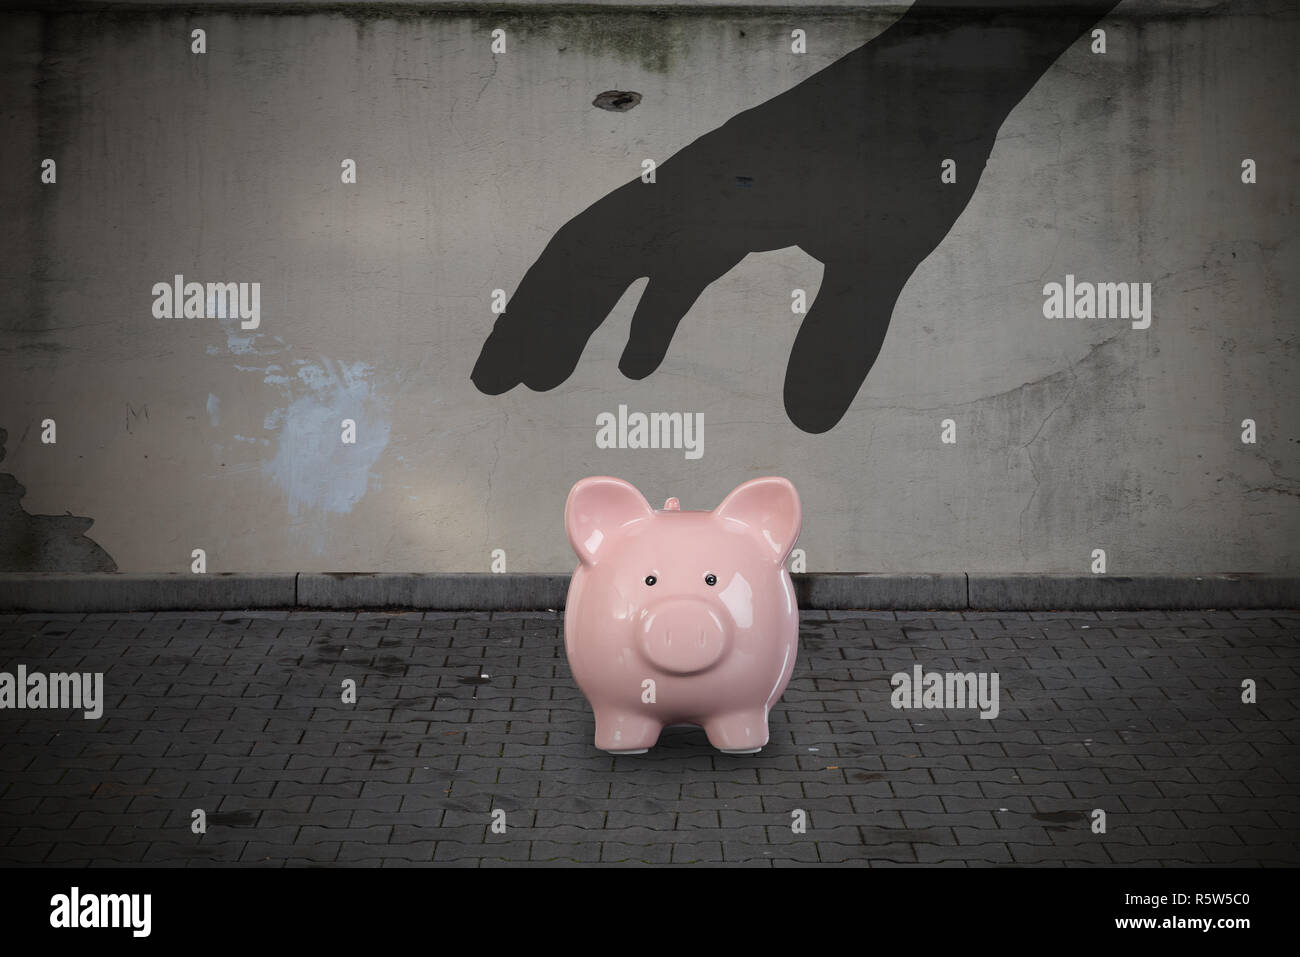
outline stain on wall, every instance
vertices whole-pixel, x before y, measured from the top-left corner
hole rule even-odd
[[[108,553],[84,533],[95,523],[92,518],[70,515],[32,515],[22,507],[21,501],[27,490],[11,473],[0,473],[0,572],[117,572],[117,565]],[[0,427],[0,462],[4,459],[8,432]]]

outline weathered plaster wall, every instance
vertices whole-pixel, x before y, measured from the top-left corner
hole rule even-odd
[[[800,323],[789,307],[796,286],[815,299],[823,266],[797,247],[752,254],[708,289],[686,316],[659,370],[637,382],[617,370],[643,280],[634,283],[592,338],[571,378],[552,391],[483,395],[469,377],[492,323],[491,290],[512,291],[558,228],[592,203],[737,114],[794,86],[886,29],[900,11],[861,3],[792,12],[755,5],[701,12],[527,5],[508,11],[295,5],[173,9],[155,4],[104,12],[7,10],[0,39],[5,184],[0,189],[0,426],[8,431],[4,467],[25,489],[25,514],[90,516],[98,570],[178,571],[203,547],[210,571],[487,570],[493,549],[504,549],[509,571],[566,571],[573,563],[560,523],[564,496],[577,477],[613,473],[635,482],[655,505],[675,494],[685,508],[714,506],[733,485],[758,474],[786,474],[802,492],[807,570],[1087,570],[1092,548],[1106,548],[1110,571],[1300,571],[1296,199],[1300,21],[1291,3],[1146,4],[1106,16],[1107,54],[1077,41],[1006,119],[970,204],[904,287],[879,359],[843,420],[822,435],[796,429],[781,404],[785,363]],[[1043,285],[1078,278],[1153,283],[1153,324],[1043,318]],[[186,279],[261,283],[261,328],[243,332],[236,320],[153,318],[153,284]],[[704,414],[704,452],[597,449],[596,416],[619,408]],[[10,569],[85,568],[66,548],[68,530],[50,526]],[[591,100],[604,90],[638,91],[642,102],[624,113],[596,109]],[[790,54],[790,29],[807,30],[808,53]],[[356,445],[339,443],[341,419],[357,421]],[[192,28],[207,30],[207,54],[190,53]],[[1242,419],[1257,420],[1258,444],[1240,442]],[[57,160],[57,184],[40,183],[40,162]],[[1258,183],[1240,182],[1244,157],[1258,161]],[[357,183],[340,183],[342,159],[357,160]],[[507,29],[507,53],[492,54],[490,32]],[[955,420],[957,444],[940,443],[941,420]],[[57,421],[57,444],[40,443],[45,418]]]

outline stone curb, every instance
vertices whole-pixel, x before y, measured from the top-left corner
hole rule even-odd
[[[563,608],[569,581],[568,574],[411,573],[127,574],[0,573],[0,612],[106,612],[275,608],[410,608],[434,610],[515,610]],[[1010,611],[1271,608],[1300,608],[1300,576],[1242,573],[1194,575],[1084,576],[1059,573],[948,573],[818,573],[793,575],[798,606],[811,609],[944,610],[989,609]]]
[[[393,608],[404,607],[437,610],[489,610],[556,609],[563,607],[570,575],[465,573],[405,574],[377,573],[301,573],[298,578],[297,606],[320,608]]]
[[[968,573],[968,606],[973,609],[1029,610],[1065,609],[1080,610],[1108,610],[1238,608],[1300,608],[1300,577],[1268,574],[1232,573],[1197,575],[1148,575],[1126,576],[1090,575],[1056,575],[1025,573],[994,574]]]
[[[238,574],[110,574],[0,573],[0,611],[114,612],[119,611],[205,610],[241,608],[292,607],[296,600],[296,573],[250,575]]]

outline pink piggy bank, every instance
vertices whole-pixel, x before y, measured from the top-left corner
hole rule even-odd
[[[793,484],[781,477],[758,478],[740,485],[713,511],[682,511],[674,498],[657,512],[631,484],[613,477],[590,477],[577,482],[568,496],[565,513],[567,536],[580,561],[570,583],[564,619],[566,653],[576,682],[595,711],[595,747],[614,753],[643,753],[655,744],[664,726],[683,723],[703,726],[711,745],[726,753],[755,753],[768,743],[768,711],[787,686],[796,658],[799,619],[792,582],[785,564],[801,529],[801,504]]]

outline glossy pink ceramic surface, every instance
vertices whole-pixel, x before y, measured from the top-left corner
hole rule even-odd
[[[675,498],[656,512],[631,484],[610,476],[579,480],[569,494],[564,515],[568,537],[580,561],[571,581],[564,618],[566,652],[575,680],[595,712],[595,747],[614,752],[636,753],[654,746],[664,726],[682,723],[701,725],[715,748],[748,754],[768,744],[768,712],[788,683],[797,652],[798,612],[786,561],[801,529],[801,505],[793,484],[781,477],[758,478],[736,487],[714,511],[681,510]]]

